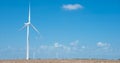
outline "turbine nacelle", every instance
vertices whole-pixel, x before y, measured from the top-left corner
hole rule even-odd
[[[30,25],[32,23],[28,22],[23,24],[27,25],[26,26]]]

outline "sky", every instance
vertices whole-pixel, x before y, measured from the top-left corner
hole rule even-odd
[[[79,58],[87,58],[108,59],[119,59],[120,57],[120,46],[119,48],[120,42],[120,0],[30,0],[0,0],[0,59],[25,59],[26,57],[26,28],[19,30],[28,20],[28,11],[29,1],[31,5],[31,23],[39,30],[40,34],[39,34],[32,29],[32,26],[30,29],[30,58],[35,59],[49,59],[56,58],[63,59],[68,58],[66,59]]]

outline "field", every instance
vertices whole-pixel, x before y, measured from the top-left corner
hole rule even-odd
[[[120,63],[120,61],[118,60],[27,60],[29,61],[25,60],[0,60],[0,63]]]

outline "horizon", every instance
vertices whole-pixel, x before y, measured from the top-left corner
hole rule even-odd
[[[0,48],[0,59],[25,59],[26,57],[26,29],[24,29],[20,31],[18,31],[28,20],[28,15],[29,1],[30,1],[31,7],[31,22],[40,32],[40,34],[37,34],[30,26],[30,58],[36,59],[39,58],[44,59],[51,58],[49,59],[55,58],[59,59],[70,58],[87,58],[108,59],[120,59],[120,46],[119,48],[120,40],[120,24],[119,26],[120,20],[120,1],[118,0],[108,0],[110,1],[104,0],[97,1],[93,0],[89,1],[89,0],[50,0],[52,1],[46,0],[40,0],[42,1],[36,0],[33,1],[27,0],[22,0],[18,1],[14,0],[11,1],[7,0],[1,0],[0,3],[0,24],[1,22],[0,29],[1,29],[0,34],[0,43],[1,41]]]

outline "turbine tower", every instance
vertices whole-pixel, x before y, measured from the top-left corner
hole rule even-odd
[[[27,29],[27,30],[26,43],[27,41],[26,45],[27,43],[26,48],[26,60],[27,60],[31,59],[29,57],[29,48],[30,48],[29,44],[30,40],[29,41],[30,37],[29,39],[30,34],[29,36],[30,32],[29,34],[30,29],[30,25],[38,34],[40,32],[35,28],[36,27],[31,24],[31,19],[30,21],[31,17],[30,4],[29,2],[29,7],[28,18],[28,22],[24,24],[24,27],[23,25],[22,29],[26,27]]]

